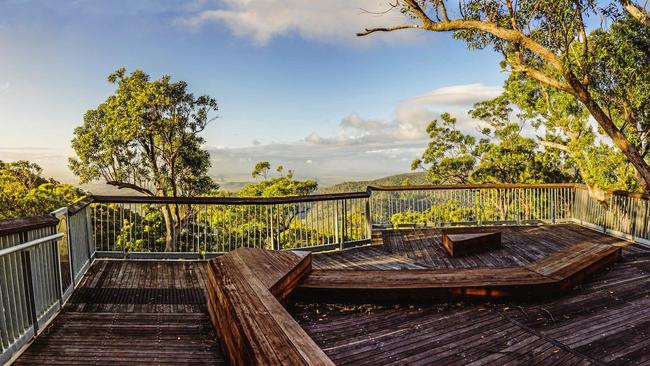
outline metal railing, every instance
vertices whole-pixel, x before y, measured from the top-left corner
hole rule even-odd
[[[226,252],[241,246],[276,250],[289,249],[329,250],[370,243],[373,228],[424,226],[437,227],[471,225],[519,225],[570,222],[577,222],[631,239],[648,239],[647,197],[600,192],[606,199],[598,200],[588,193],[585,186],[577,184],[484,184],[480,185],[444,185],[389,187],[369,187],[366,192],[275,198],[190,197],[184,198],[92,196],[82,207],[87,210],[89,227],[82,230],[81,236],[92,233],[89,243],[94,242],[99,256],[140,258],[145,257],[173,257],[200,258]]]
[[[81,232],[77,229],[83,224],[89,228],[85,207],[72,214],[68,208],[63,208],[48,216],[0,221],[0,363],[5,364],[36,335],[43,330],[46,324],[52,319],[71,295],[74,288],[89,266],[95,249],[89,245],[87,232]]]
[[[229,251],[241,246],[276,250],[291,249],[308,249],[317,250],[338,249],[370,242],[371,226],[368,203],[369,192],[277,198],[228,198],[220,197],[184,198],[95,196],[89,205],[90,219],[98,256],[109,256],[150,257],[164,251],[168,257],[172,251],[178,257],[195,258]]]
[[[454,185],[391,187],[369,187],[366,192],[277,198],[183,198],[92,196],[74,205],[55,211],[51,216],[0,221],[0,363],[6,362],[50,321],[68,298],[96,256],[172,258],[177,257],[196,258],[207,257],[243,246],[275,250],[292,249],[325,250],[340,249],[372,242],[372,228],[427,226],[437,227],[471,225],[518,225],[571,222],[650,246],[650,196],[620,192],[589,191],[585,186],[576,184],[540,184],[536,185]]]
[[[574,199],[575,184],[505,185],[489,185],[442,185],[399,187],[369,187],[372,192],[371,201],[372,224],[389,227],[420,225],[438,227],[457,225],[514,225],[565,222],[571,220],[572,207]]]
[[[576,190],[575,202],[572,214],[574,221],[584,226],[590,227],[608,234],[636,242],[645,245],[650,245],[650,196],[617,191],[611,192],[591,192],[584,187]]]

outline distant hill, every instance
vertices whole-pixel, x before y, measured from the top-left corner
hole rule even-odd
[[[417,172],[413,173],[407,173],[389,176],[373,180],[363,181],[357,181],[345,182],[322,188],[319,189],[318,193],[323,194],[327,194],[349,192],[356,192],[365,191],[369,185],[382,185],[387,186],[402,185],[405,179],[408,179],[411,185],[426,184],[425,172]]]
[[[219,184],[221,190],[229,192],[237,192],[243,188],[246,185],[253,182],[242,182],[236,181],[234,182],[217,182],[217,184]]]

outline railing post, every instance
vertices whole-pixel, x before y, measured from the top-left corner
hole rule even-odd
[[[88,251],[88,259],[91,260],[96,249],[95,246],[94,228],[93,227],[90,211],[90,204],[84,209],[86,216],[87,237]]]
[[[338,209],[339,211],[339,205],[338,201],[334,201],[335,205],[334,210],[334,222],[335,242],[339,245],[339,249],[342,249],[342,244],[340,239],[339,226],[339,214]]]
[[[367,239],[372,239],[372,231],[371,212],[370,201],[370,197],[365,198],[365,215],[366,233]]]
[[[552,223],[555,224],[556,224],[557,205],[557,201],[556,190],[552,188],[550,190],[550,198],[552,202]]]
[[[480,189],[477,189],[476,191],[478,195],[479,201],[478,219],[477,219],[479,227],[480,226],[482,226],[483,222],[483,197],[482,193]]]
[[[271,244],[271,248],[274,250],[279,250],[279,245],[276,247],[275,233],[274,228],[274,209],[275,205],[271,205],[270,208],[270,228]]]
[[[38,319],[36,311],[36,306],[34,289],[33,280],[33,274],[31,264],[31,260],[30,255],[31,249],[21,251],[21,256],[23,267],[23,278],[25,279],[24,286],[25,296],[27,301],[28,309],[28,314],[33,327],[33,331],[35,335],[38,333]]]
[[[346,241],[347,237],[347,201],[344,199],[342,202],[342,229],[341,242],[340,249],[344,249],[344,245]]]

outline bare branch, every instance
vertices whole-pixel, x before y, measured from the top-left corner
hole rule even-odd
[[[406,29],[421,29],[422,27],[418,25],[412,24],[408,25],[402,25],[390,27],[371,28],[367,28],[362,32],[357,33],[356,35],[362,37],[360,36],[365,36],[375,32],[389,32],[397,30]]]
[[[149,190],[147,189],[131,183],[127,183],[118,181],[107,181],[106,184],[114,186],[118,188],[118,189],[122,189],[126,188],[134,190],[138,192],[152,196],[155,196],[155,194]]]
[[[574,96],[574,91],[569,84],[550,77],[541,71],[518,63],[512,63],[511,66],[513,71],[521,73],[534,79],[544,84],[548,85],[566,92]]]
[[[650,27],[650,12],[630,2],[624,5],[625,10],[634,18],[646,26]]]

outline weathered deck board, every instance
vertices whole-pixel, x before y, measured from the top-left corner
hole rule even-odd
[[[596,241],[601,244],[613,245],[619,243],[625,243],[625,241],[571,224],[538,226],[500,227],[497,229],[502,232],[502,248],[483,253],[477,253],[457,258],[450,258],[441,245],[441,229],[410,229],[387,231],[382,249],[391,254],[405,256],[415,263],[430,268],[464,268],[522,266],[540,259],[548,255],[586,241]],[[315,269],[320,258],[314,257]]]
[[[291,312],[307,332],[335,363],[342,365],[404,364],[465,365],[579,365],[597,364],[628,365],[650,364],[650,250],[636,245],[623,248],[623,258],[565,295],[543,300],[532,297],[526,301],[512,301],[482,304],[457,302],[428,305],[395,305],[297,304]],[[551,248],[561,249],[584,242],[596,242],[602,244],[622,244],[621,240],[573,225],[560,225],[551,229],[533,230],[523,228],[525,241],[530,241],[535,255],[518,259],[524,265],[551,253]],[[483,264],[489,267],[500,266],[489,253],[481,253],[473,264],[468,261],[429,262],[429,267],[435,268],[433,263],[439,263],[441,268],[457,267],[465,268]],[[420,235],[410,230],[399,231],[407,238],[390,238],[396,242],[407,242]],[[422,241],[413,244],[421,250],[426,250],[426,245]],[[514,239],[516,228],[508,234]],[[540,243],[533,242],[540,236]]]
[[[332,365],[331,361],[304,331],[285,309],[279,301],[290,294],[298,283],[311,269],[311,257],[309,253],[275,252],[253,249],[240,248],[208,262],[208,285],[207,289],[209,313],[213,324],[219,332],[221,341],[229,362],[234,365]]]
[[[318,270],[312,271],[298,288],[298,297],[312,301],[331,301],[376,302],[424,302],[434,300],[448,300],[454,297],[503,297],[546,296],[568,290],[599,270],[621,258],[621,248],[616,246],[602,245],[590,241],[577,244],[524,266],[507,267],[464,268],[416,270]]]
[[[15,365],[111,365],[146,364],[169,365],[196,364],[225,364],[217,339],[208,315],[203,287],[206,275],[206,262],[174,261],[135,261],[97,260],[90,269],[64,310],[18,359]]]

